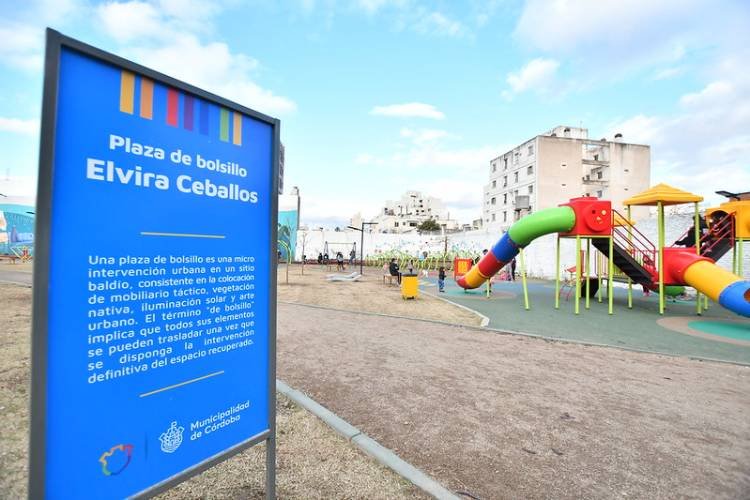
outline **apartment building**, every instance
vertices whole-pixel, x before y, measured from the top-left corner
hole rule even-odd
[[[383,233],[402,233],[414,231],[423,222],[429,219],[435,220],[443,229],[451,231],[459,229],[458,221],[450,219],[450,214],[440,199],[426,195],[418,191],[408,191],[395,201],[387,201],[381,211],[372,221],[377,223],[373,230]],[[355,223],[362,220],[358,213],[352,220],[352,226],[359,227]]]
[[[578,127],[558,126],[521,144],[490,161],[489,183],[484,187],[482,220],[485,226],[504,231],[522,216],[537,210],[556,206],[578,196],[595,196],[611,200],[615,209],[621,210],[623,200],[648,188],[650,183],[650,146],[624,143],[621,134],[616,134],[613,140],[593,140],[588,138],[588,129]],[[636,220],[648,215],[647,207],[633,207],[633,215]]]

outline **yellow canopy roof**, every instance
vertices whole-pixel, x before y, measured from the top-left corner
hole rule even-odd
[[[643,192],[636,195],[623,201],[623,205],[649,205],[654,206],[661,202],[664,206],[669,205],[674,205],[686,203],[699,202],[703,201],[704,197],[678,189],[663,183],[660,183]]]

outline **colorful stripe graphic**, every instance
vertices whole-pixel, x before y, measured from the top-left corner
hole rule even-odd
[[[183,127],[187,130],[193,131],[194,126],[194,98],[189,95],[184,95],[184,104]]]
[[[233,139],[232,141],[234,145],[242,145],[242,115],[236,112],[233,112]]]
[[[129,114],[133,114],[134,109],[135,76],[132,72],[122,71],[121,74],[120,101],[120,111]]]
[[[229,111],[221,107],[220,112],[220,140],[225,142],[229,141]]]
[[[151,119],[153,118],[153,81],[147,78],[141,77],[140,92],[140,118]]]
[[[184,94],[175,89],[162,86],[152,80],[122,69],[121,74],[119,108],[121,112],[133,115],[135,111],[137,96],[138,102],[138,116],[144,119],[153,120],[155,108],[162,114],[164,94],[166,93],[166,111],[165,120],[168,125],[175,127],[181,126],[187,131],[197,131],[206,136],[218,133],[221,142],[230,142],[230,134],[232,145],[242,146],[243,124],[243,114],[217,106],[188,94]],[[216,116],[214,112],[218,110],[218,129],[216,125]],[[139,90],[136,96],[136,84]]]
[[[204,101],[200,101],[200,124],[199,122],[200,129],[200,133],[204,135],[208,135],[209,131],[209,104]]]
[[[166,120],[168,125],[174,126],[178,126],[179,93],[175,90],[170,88],[167,92],[167,116]]]

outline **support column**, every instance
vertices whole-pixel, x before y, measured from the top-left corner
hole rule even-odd
[[[694,217],[695,239],[696,254],[700,256],[700,249],[701,245],[700,241],[701,237],[699,219],[699,209],[698,202],[694,202]],[[702,313],[701,298],[701,294],[696,288],[696,314],[700,316]]]
[[[556,241],[556,257],[555,290],[555,309],[559,309],[560,287],[560,238],[558,233]]]
[[[664,289],[664,265],[663,261],[664,233],[664,213],[662,201],[657,202],[657,217],[658,239],[658,257],[659,297],[659,313],[663,316],[665,310]]]
[[[522,247],[519,252],[520,254],[521,274],[523,291],[524,295],[524,301],[525,309],[528,310],[530,309],[528,293],[526,276],[525,263],[524,250]]]
[[[579,235],[576,235],[576,274],[575,307],[575,314],[578,315],[580,306],[580,294],[581,288],[580,284],[581,272],[581,254],[580,256],[581,248],[581,240]]]
[[[585,274],[586,282],[585,291],[586,295],[585,302],[585,308],[588,309],[590,308],[590,257],[591,239],[587,237],[586,244],[586,252],[585,257],[586,261],[585,264]]]
[[[608,286],[608,314],[613,315],[613,275],[614,271],[613,254],[613,238],[611,235],[609,238],[609,256],[608,271],[609,275]]]

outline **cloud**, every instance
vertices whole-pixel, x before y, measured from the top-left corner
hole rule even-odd
[[[241,104],[269,114],[282,114],[294,111],[297,107],[294,101],[262,87],[254,79],[259,66],[258,61],[244,54],[232,52],[227,44],[220,42],[202,42],[200,32],[208,29],[212,23],[211,17],[219,12],[218,4],[206,4],[192,0],[161,0],[158,4],[133,0],[125,2],[111,2],[98,6],[97,13],[103,30],[120,42],[122,53],[140,63],[164,73],[233,100]]]
[[[655,73],[652,79],[655,80],[666,80],[680,75],[684,72],[683,68],[677,67],[669,67],[660,70]]]
[[[608,136],[621,131],[626,142],[637,142],[651,145],[652,155],[652,182],[665,182],[693,191],[711,199],[717,199],[713,192],[722,189],[732,190],[750,186],[750,170],[745,162],[750,155],[750,87],[750,77],[744,71],[745,54],[736,54],[719,61],[712,69],[711,73],[715,78],[696,91],[685,94],[679,98],[677,111],[671,114],[649,116],[641,114],[609,124]]]
[[[548,90],[555,77],[559,64],[556,60],[540,58],[537,58],[530,61],[516,72],[509,73],[506,79],[510,89],[503,92],[504,97],[510,99],[515,95],[529,90],[533,90],[542,92]]]
[[[0,117],[0,132],[7,132],[30,135],[37,134],[40,128],[38,119],[23,119]]]
[[[451,134],[445,130],[433,129],[421,129],[401,128],[400,133],[401,137],[410,138],[414,143],[419,145],[439,140],[451,136]]]
[[[432,12],[425,15],[412,26],[417,33],[453,37],[461,37],[467,34],[466,29],[461,22],[454,20],[439,12]]]
[[[371,110],[370,114],[374,115],[394,117],[405,118],[423,118],[441,120],[445,118],[444,113],[440,111],[433,105],[416,102],[381,106],[376,106]]]
[[[44,34],[44,26],[64,27],[79,18],[85,4],[85,0],[31,0],[26,2],[19,2],[17,12],[11,12],[10,5],[0,18],[0,63],[27,71],[41,71],[43,64]]]

